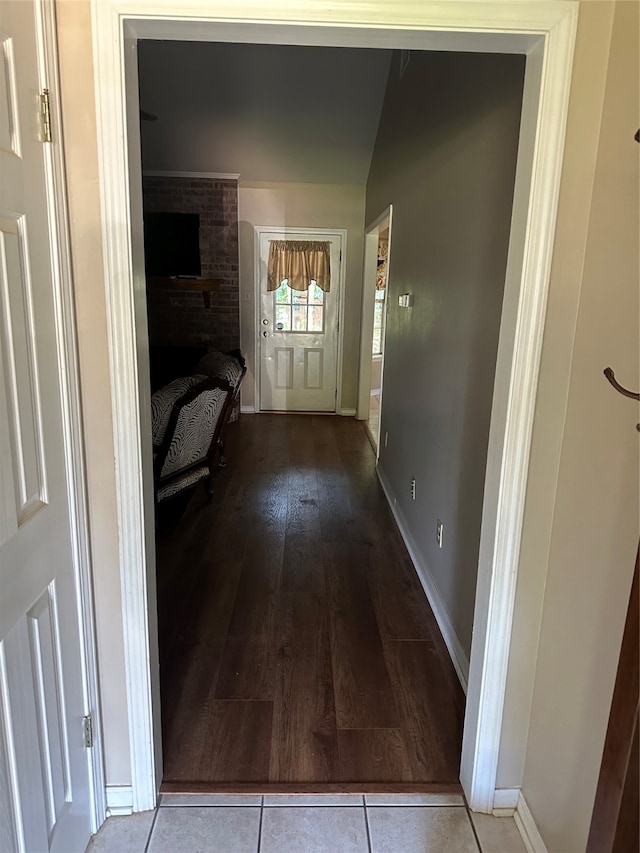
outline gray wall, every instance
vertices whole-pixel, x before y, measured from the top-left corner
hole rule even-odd
[[[396,63],[392,66],[367,185],[366,222],[370,222],[393,203],[388,312],[383,387],[380,465],[417,549],[422,570],[428,572],[444,603],[447,614],[467,659],[470,651],[488,434],[507,254],[524,73],[523,56],[412,52],[406,71],[400,80]],[[411,309],[398,308],[398,295],[405,291],[413,294],[414,303]],[[435,533],[438,517],[444,522],[444,548],[438,550]],[[410,478],[417,479],[416,501],[410,500]]]
[[[143,109],[157,115],[158,121],[141,123],[144,169],[240,173],[244,181],[365,185],[389,68],[391,51],[353,48],[142,40],[139,44],[140,99]]]

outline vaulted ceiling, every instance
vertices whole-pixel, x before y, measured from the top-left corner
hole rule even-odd
[[[145,170],[198,171],[240,173],[242,180],[351,184],[364,185],[367,178],[390,67],[391,51],[369,49],[168,41],[143,41],[139,42],[140,107],[158,117],[155,122],[142,121],[143,166]]]

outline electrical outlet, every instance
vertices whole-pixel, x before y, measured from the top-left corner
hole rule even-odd
[[[388,443],[388,431],[385,431],[384,438],[384,447],[387,447]]]
[[[443,522],[439,519],[437,519],[437,527],[436,536],[438,547],[441,548],[443,547]]]
[[[411,481],[411,496],[412,500],[416,500],[416,479],[414,476]]]

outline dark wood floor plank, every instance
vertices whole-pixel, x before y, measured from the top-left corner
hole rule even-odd
[[[254,636],[264,637],[271,634],[275,616],[275,609],[280,586],[284,548],[284,537],[266,534],[254,535],[238,531],[239,537],[246,536],[246,547],[241,578],[239,584],[233,616],[229,628],[229,633],[231,637]]]
[[[409,566],[382,542],[370,550],[370,568],[367,578],[380,632],[382,639],[431,640],[433,619],[429,605],[421,588],[413,566]]]
[[[313,461],[317,469],[319,488],[344,488],[348,481],[341,460],[336,438],[334,419],[318,416],[313,418]]]
[[[393,694],[382,651],[382,645],[366,579],[368,568],[368,547],[354,543],[330,542],[324,545],[325,571],[329,601],[334,688],[338,728],[393,728],[399,724]]]
[[[215,692],[216,699],[273,700],[275,683],[276,623],[284,547],[283,537],[273,534],[256,532],[248,537],[247,545],[233,611],[223,652]]]
[[[238,535],[238,531],[244,529],[247,523],[248,513],[245,507],[228,498],[216,517],[212,519],[209,529],[209,536],[202,550],[205,555],[219,555],[224,559],[235,563],[242,562],[245,553],[247,538]],[[179,558],[178,563],[182,566],[184,578],[184,570],[188,563],[184,558]]]
[[[278,614],[278,647],[270,778],[277,781],[331,781],[339,778],[339,773],[329,627],[322,545],[321,540],[309,533],[286,536]]]
[[[434,644],[428,641],[387,641],[384,646],[385,656],[393,683],[402,724],[402,729],[407,746],[414,777],[417,781],[430,780],[442,782],[455,781],[459,778],[459,771],[463,721],[458,702],[451,692],[448,682],[444,676],[440,659]]]
[[[292,484],[289,493],[287,515],[285,532],[287,537],[292,536],[302,536],[309,537],[319,540],[321,536],[321,528],[318,493],[317,488],[313,491],[305,486],[301,487]]]
[[[179,759],[181,737],[189,734],[191,718],[213,697],[242,567],[236,563],[207,562],[202,565],[198,580],[192,591],[191,620],[184,620],[173,642],[169,647],[161,646],[160,650],[163,715],[163,738],[165,759]]]
[[[322,539],[312,534],[292,534],[287,535],[284,547],[283,564],[280,588],[281,610],[287,613],[288,599],[294,595],[314,594],[321,597],[327,613],[326,588],[324,566],[324,549]],[[305,642],[304,634],[299,634],[299,642]]]
[[[236,702],[214,701],[208,706],[206,718],[203,722],[203,747],[197,762],[195,774],[190,781],[267,782],[269,777],[272,717],[272,702]]]
[[[276,652],[273,638],[269,636],[260,638],[250,636],[238,638],[227,637],[222,653],[220,666],[214,694],[217,700],[272,701],[275,693],[275,680]]]
[[[360,530],[356,525],[349,496],[344,487],[327,486],[322,482],[319,486],[318,507],[322,537],[325,542],[358,542],[362,539]]]
[[[357,781],[362,780],[382,782],[412,781],[412,772],[402,732],[398,729],[355,729],[338,731],[338,739],[341,769],[341,774],[344,781]]]
[[[218,487],[214,501],[208,502],[203,490],[198,492],[181,516],[175,513],[163,515],[156,537],[156,590],[159,619],[159,637],[161,644],[167,645],[181,628],[184,619],[189,617],[191,590],[199,574],[201,561],[206,558],[211,527],[219,519],[230,477],[223,468],[217,481]],[[184,566],[189,566],[189,571],[185,573]],[[162,617],[166,612],[167,618]]]
[[[283,608],[282,641],[279,645],[276,695],[274,703],[270,779],[277,781],[331,781],[339,778],[339,771],[328,618],[324,593],[292,592]]]

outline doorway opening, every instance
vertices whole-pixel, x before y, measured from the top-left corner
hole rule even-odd
[[[172,412],[159,444],[156,440],[156,578],[158,598],[165,791],[182,792],[192,786],[265,785],[413,785],[458,791],[464,695],[434,616],[389,509],[376,472],[378,426],[373,454],[361,423],[335,417],[344,375],[355,385],[357,364],[343,365],[344,302],[359,302],[363,259],[354,270],[346,241],[375,241],[374,276],[365,298],[371,371],[377,370],[372,406],[380,400],[391,208],[365,234],[363,204],[367,189],[322,188],[334,207],[311,202],[312,191],[303,186],[295,191],[314,215],[345,217],[345,195],[357,198],[357,228],[331,228],[264,225],[243,202],[247,184],[218,177],[185,174],[180,168],[189,151],[177,148],[173,174],[149,168],[159,130],[154,122],[141,125],[148,321],[154,343],[172,343],[171,366],[186,372],[160,388],[153,382],[152,412]],[[240,270],[237,291],[253,292],[255,416],[249,424],[245,413],[225,431],[225,468],[220,471],[210,451],[209,470],[190,454],[185,472],[164,469],[201,432],[195,406],[208,361],[224,353],[191,354],[195,343],[222,348],[218,326],[234,290],[231,276],[216,281],[193,273],[233,267],[233,221],[223,218],[236,191],[240,221],[253,232],[254,265]],[[298,62],[325,79],[330,61],[382,67],[373,121],[368,129],[369,156],[359,168],[365,181],[376,138],[384,96],[397,79],[396,53],[308,47],[294,49]],[[140,45],[140,99],[167,126],[173,115],[154,87],[166,94],[166,86],[156,73],[163,44]],[[243,45],[243,55],[255,48],[274,65],[291,65],[291,47]],[[352,132],[345,117],[332,110],[335,93],[328,93],[320,112],[325,123],[339,122],[344,137]],[[241,98],[232,116],[212,117],[236,140],[245,108]],[[362,317],[357,310],[347,317],[350,351],[357,354]],[[272,418],[269,412],[335,415],[331,418]],[[282,80],[277,87],[280,103],[298,101]],[[316,169],[322,150],[305,151],[306,169]],[[199,229],[200,252],[166,251],[172,245],[192,247]],[[161,219],[163,262],[151,237]],[[328,179],[341,166],[335,150],[326,171]],[[219,44],[203,44],[199,51],[208,55],[221,51]],[[181,292],[208,286],[208,304],[201,295]],[[222,210],[218,223],[210,213],[217,200]],[[185,76],[180,89],[190,91],[196,82]],[[224,57],[231,61],[238,47],[225,46]],[[415,74],[426,79],[427,73],[414,58]],[[224,167],[224,149],[210,167]],[[171,57],[180,55],[181,43],[171,44]],[[362,86],[371,89],[371,77],[362,74]],[[511,135],[513,162],[518,136]],[[257,190],[273,199],[271,187]],[[243,159],[232,164],[242,174]],[[306,88],[322,89],[314,79]]]
[[[385,338],[388,303],[388,287],[391,252],[391,237],[392,205],[365,230],[365,251],[360,340],[360,359],[357,418],[363,421],[376,456],[379,452]]]
[[[375,451],[377,454],[380,437],[380,419],[382,388],[385,325],[387,302],[387,273],[389,238],[389,228],[381,232],[378,240],[376,286],[374,296],[374,308],[371,375],[370,398],[370,412],[366,424],[366,428]]]

